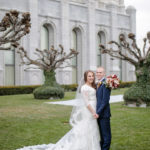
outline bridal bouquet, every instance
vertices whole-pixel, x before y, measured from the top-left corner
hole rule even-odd
[[[118,79],[117,75],[113,74],[115,75],[111,75],[107,77],[105,82],[106,86],[107,87],[111,89],[113,89],[118,88],[120,83],[119,82],[119,77]]]

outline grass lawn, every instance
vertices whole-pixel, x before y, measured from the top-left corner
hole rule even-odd
[[[124,92],[129,88],[119,88],[111,91],[111,95],[120,95],[124,94]]]
[[[18,95],[4,96],[0,96],[0,150],[14,150],[23,146],[32,145],[54,143],[57,141],[71,128],[68,122],[69,120],[70,114],[72,107],[68,106],[56,105],[45,104],[44,102],[50,101],[52,100],[35,100],[32,94],[27,94],[25,95]],[[117,103],[115,104],[111,104],[111,108],[112,116],[111,120],[112,132],[112,139],[111,150],[150,150],[150,108],[129,108],[123,105],[123,103]],[[73,99],[75,95],[75,92],[66,92],[64,100]],[[112,95],[118,94],[122,94],[126,89],[112,90]]]

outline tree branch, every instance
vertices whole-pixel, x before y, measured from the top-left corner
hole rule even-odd
[[[13,10],[9,12],[5,14],[5,15],[1,21],[0,24],[0,32],[4,32],[0,37],[0,44],[1,48],[0,50],[7,50],[9,49],[5,48],[5,44],[9,43],[11,45],[17,41],[19,41],[22,37],[30,32],[30,26],[31,28],[30,19],[30,14],[28,13],[23,13],[21,18],[20,16],[20,13],[18,11],[14,10]],[[19,44],[15,45],[18,46],[19,46]]]
[[[48,71],[53,70],[54,70],[62,65],[65,61],[74,57],[78,54],[78,52],[72,49],[69,51],[71,52],[66,55],[63,48],[60,44],[61,51],[54,49],[53,45],[50,50],[43,49],[45,50],[41,51],[43,50],[36,49],[35,55],[36,54],[38,58],[39,59],[34,60],[30,58],[27,54],[27,50],[26,52],[23,47],[21,47],[19,48],[18,52],[20,55],[22,62],[27,65],[31,65],[32,64],[38,66],[40,69]]]
[[[147,33],[147,38],[144,38],[143,53],[143,57],[142,54],[141,50],[138,47],[136,42],[135,35],[133,33],[129,33],[128,36],[129,39],[132,40],[132,43],[126,41],[125,36],[123,34],[119,35],[119,39],[120,45],[118,42],[114,41],[111,41],[107,44],[115,44],[117,46],[118,50],[113,50],[112,48],[108,49],[104,47],[106,46],[103,45],[100,45],[100,51],[103,53],[101,54],[105,53],[109,54],[111,56],[119,59],[124,60],[131,63],[132,64],[136,67],[139,66],[144,63],[149,63],[149,61],[146,61],[149,59],[150,55],[150,45],[147,51],[147,54],[146,52],[146,48],[147,40],[148,40],[150,44],[150,32]],[[124,52],[123,54],[123,50],[127,50]],[[128,53],[125,52],[127,51]],[[129,52],[129,57],[128,55]]]
[[[101,49],[102,54],[103,53],[106,53],[113,57],[123,60],[125,60],[129,62],[135,66],[138,64],[137,62],[126,55],[122,54],[121,51],[117,50],[116,51],[111,49]],[[115,54],[116,54],[116,55],[115,56]]]

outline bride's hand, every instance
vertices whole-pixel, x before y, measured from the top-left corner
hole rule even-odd
[[[99,116],[100,115],[96,114],[98,120],[99,117]]]
[[[99,116],[95,113],[94,112],[93,116],[96,120]]]

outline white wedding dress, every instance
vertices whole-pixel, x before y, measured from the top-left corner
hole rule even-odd
[[[73,128],[66,134],[55,144],[47,144],[31,146],[29,146],[16,150],[100,150],[100,140],[98,124],[96,119],[94,119],[91,113],[88,109],[87,106],[90,104],[93,108],[95,111],[96,107],[96,90],[93,88],[85,84],[81,87],[82,102],[83,101],[84,101],[83,105],[79,107],[77,107],[78,112],[73,113],[73,114],[70,121]]]

